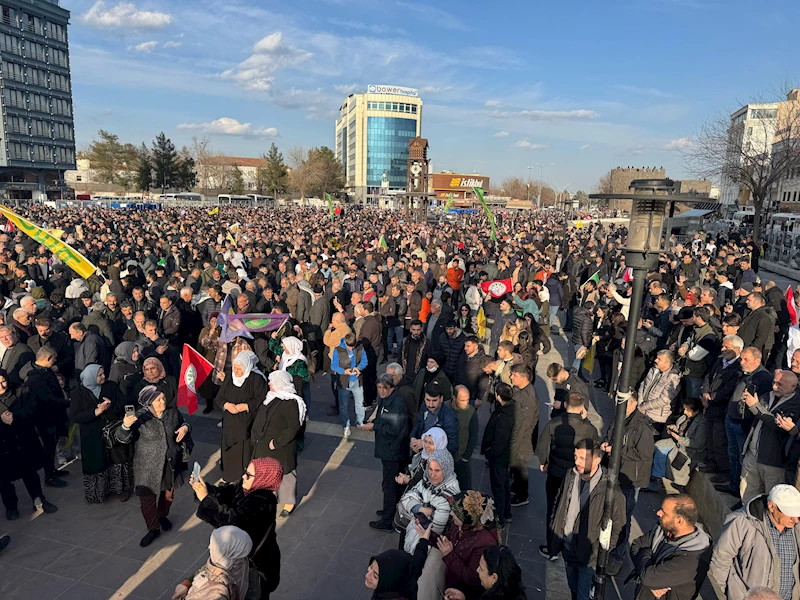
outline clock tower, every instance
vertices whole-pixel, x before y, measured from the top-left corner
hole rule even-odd
[[[408,208],[413,210],[417,213],[417,217],[423,219],[427,212],[428,196],[429,161],[427,156],[428,142],[426,138],[416,137],[409,140],[409,157],[408,162],[406,196],[408,200]]]

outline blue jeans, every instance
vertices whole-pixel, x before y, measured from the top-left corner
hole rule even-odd
[[[550,324],[551,328],[555,326],[555,321],[559,308],[558,306],[550,306]]]
[[[737,490],[738,488],[741,474],[742,456],[746,439],[748,432],[743,428],[742,424],[732,420],[727,414],[725,420],[725,427],[728,443],[728,455],[730,466],[730,480],[732,489]]]
[[[672,448],[663,448],[656,445],[655,450],[651,475],[653,477],[661,478],[665,477],[666,471],[666,467],[668,459],[668,455]]]
[[[594,569],[587,565],[565,561],[566,574],[569,587],[571,592],[572,600],[589,600],[591,591],[593,586]]]
[[[572,369],[575,369],[579,374],[581,369],[582,359],[577,358],[577,351],[583,346],[580,344],[574,344],[574,359],[572,365]]]
[[[358,384],[358,379],[351,381],[348,389],[340,387],[338,391],[339,411],[340,421],[343,427],[350,427],[349,412],[349,401],[352,394],[356,417],[356,424],[359,426],[363,424],[365,415],[364,402],[364,394],[363,387]]]
[[[387,350],[389,354],[396,354],[393,350],[393,345],[396,340],[397,346],[397,353],[399,356],[400,349],[403,339],[403,326],[396,326],[394,327],[387,327]]]

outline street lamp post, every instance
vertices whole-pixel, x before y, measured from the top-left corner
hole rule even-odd
[[[531,191],[531,172],[532,166],[528,166],[527,169],[528,169],[528,173],[527,192],[527,200],[529,203],[531,199],[530,195]]]
[[[541,209],[541,194],[543,186],[543,171],[545,167],[549,167],[554,166],[554,163],[550,163],[549,165],[543,165],[538,163],[534,163],[540,168],[540,174],[539,191],[537,199],[537,209]]]
[[[625,422],[627,401],[631,393],[631,366],[634,360],[638,323],[641,311],[647,273],[657,269],[663,228],[667,205],[677,202],[692,204],[699,201],[697,197],[675,194],[675,182],[668,179],[654,180],[633,180],[630,186],[634,193],[627,194],[592,194],[591,199],[626,199],[633,200],[625,250],[625,264],[633,270],[632,290],[619,388],[615,400],[615,423],[621,425]],[[604,508],[601,523],[600,544],[594,581],[595,591],[593,597],[598,600],[604,600],[606,581],[606,571],[608,560],[612,522],[624,440],[624,426],[615,426],[609,464],[609,482],[606,490]]]

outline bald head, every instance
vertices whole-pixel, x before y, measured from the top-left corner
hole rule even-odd
[[[798,378],[796,374],[788,370],[782,370],[780,371],[776,371],[773,386],[773,391],[777,397],[782,397],[789,396],[794,393],[798,385]]]

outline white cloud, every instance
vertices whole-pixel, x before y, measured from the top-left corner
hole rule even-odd
[[[533,143],[526,139],[515,142],[514,147],[519,148],[524,150],[528,150],[533,151],[546,149],[548,147],[541,144],[537,144]]]
[[[495,136],[493,137],[506,137],[510,135],[508,131],[499,131],[493,135]]]
[[[445,29],[458,30],[467,30],[466,25],[455,15],[438,8],[424,4],[397,1],[397,6],[405,10],[417,13],[423,17],[427,22],[435,22],[437,26]]]
[[[638,86],[621,84],[614,87],[626,93],[637,95],[643,95],[661,98],[668,98],[670,95],[659,89],[651,87],[642,87]]]
[[[501,102],[498,100],[487,100],[484,105],[484,106],[489,107],[497,107],[501,105]]]
[[[420,94],[430,95],[434,95],[448,92],[453,90],[453,86],[432,86],[431,85],[420,88]]]
[[[694,142],[690,139],[686,137],[681,137],[683,138],[674,139],[664,146],[664,149],[670,151],[682,151],[687,150],[693,146]]]
[[[354,83],[350,84],[343,84],[335,85],[334,88],[337,92],[348,95],[354,92],[358,89],[359,85]]]
[[[148,41],[133,46],[129,46],[129,48],[137,52],[146,53],[150,53],[157,47],[158,43],[155,41]]]
[[[590,144],[583,144],[579,149],[579,151],[583,151],[590,148],[591,147]]]
[[[213,135],[223,135],[249,137],[278,137],[279,134],[277,129],[273,127],[267,128],[254,128],[252,123],[242,123],[235,119],[227,117],[223,117],[213,121],[204,123],[184,123],[177,126],[178,130],[191,130]]]
[[[172,24],[173,15],[166,13],[140,10],[133,4],[124,2],[107,8],[105,0],[98,0],[78,19],[88,26],[100,29],[113,29],[125,27],[131,29],[160,29]]]
[[[294,47],[284,42],[282,32],[275,32],[258,41],[253,48],[253,54],[234,68],[223,71],[220,75],[222,78],[234,81],[246,89],[254,91],[270,91],[274,83],[274,74],[281,69],[297,66],[310,59],[314,54]]]
[[[184,44],[181,42],[173,41],[169,41],[165,43],[164,43],[162,47],[166,49],[167,48],[177,48],[182,46]]]
[[[592,110],[581,109],[579,110],[571,110],[567,111],[561,110],[526,110],[511,112],[507,112],[496,111],[490,114],[491,117],[498,118],[519,118],[536,121],[545,120],[588,120],[597,118],[599,114]]]

